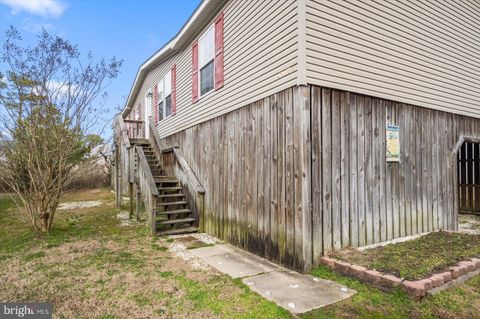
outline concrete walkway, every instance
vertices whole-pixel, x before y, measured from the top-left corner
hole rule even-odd
[[[211,266],[223,273],[227,274],[234,278],[242,278],[243,282],[260,295],[293,313],[299,314],[337,302],[350,297],[355,293],[355,291],[331,281],[321,279],[308,275],[301,274],[297,272],[288,270],[264,259],[228,244],[220,244],[213,246],[194,249],[190,250],[192,254]]]

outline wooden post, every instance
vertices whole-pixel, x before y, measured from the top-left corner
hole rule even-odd
[[[118,143],[115,144],[116,156],[116,161],[115,165],[116,175],[115,183],[116,201],[116,206],[117,208],[121,208],[122,201],[121,182],[121,160],[119,147]]]
[[[136,214],[136,220],[139,221],[140,221],[141,203],[141,194],[140,190],[138,186],[138,184],[135,184],[136,202],[136,211],[135,216]]]
[[[150,211],[151,212],[150,215],[151,220],[150,221],[150,233],[152,236],[156,236],[157,234],[157,212],[155,211],[155,207],[152,207]]]
[[[204,208],[204,194],[202,193],[197,193],[195,201],[195,205],[198,212],[198,217],[200,221],[199,226],[199,231],[204,233],[205,229]]]
[[[135,206],[134,197],[134,183],[129,183],[129,218],[133,218],[134,210],[134,204]]]

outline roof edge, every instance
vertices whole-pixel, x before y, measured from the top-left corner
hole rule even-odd
[[[190,33],[189,29],[193,22],[195,22],[208,4],[212,2],[212,0],[203,0],[197,7],[192,14],[179,31],[174,37],[143,63],[139,68],[131,88],[126,102],[121,114],[124,118],[132,109],[133,98],[139,91],[141,82],[145,77],[148,69],[173,53],[178,49],[177,44],[179,40]]]

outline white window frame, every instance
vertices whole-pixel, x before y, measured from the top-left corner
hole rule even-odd
[[[199,99],[200,99],[215,91],[215,59],[216,61],[215,52],[215,23],[213,23],[209,28],[205,30],[198,40],[198,70],[197,74],[198,80],[198,95]],[[201,69],[211,61],[213,61],[213,85],[212,89],[206,92],[202,95],[201,90]],[[202,65],[201,62],[200,56],[201,52],[201,45],[202,41],[207,35],[210,30],[213,34],[212,39],[212,46],[213,58],[209,60]]]
[[[148,139],[150,134],[149,126],[149,121],[152,114],[153,96],[152,89],[150,89],[145,95],[145,108],[144,113],[145,111],[145,119],[144,123],[145,127],[145,138],[147,138]]]
[[[161,114],[162,118],[160,120],[160,107],[159,109],[160,103],[164,101],[164,87],[163,78],[158,82],[157,87],[157,97],[158,97],[156,106],[158,114],[158,122],[162,121],[164,119],[165,111],[165,107],[163,104],[163,108]]]
[[[157,85],[158,99],[156,107],[159,112],[159,106],[161,102],[164,102],[163,107],[162,119],[158,122],[165,120],[173,115],[172,109],[171,111],[167,116],[166,107],[166,100],[169,95],[170,97],[171,105],[170,107],[172,108],[172,79],[172,73],[170,69],[158,83]]]

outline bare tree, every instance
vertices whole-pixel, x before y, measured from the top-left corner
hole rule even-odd
[[[38,43],[33,47],[21,47],[22,37],[15,28],[11,27],[6,33],[2,51],[2,61],[7,68],[4,74],[0,73],[0,122],[3,142],[2,149],[4,156],[0,161],[1,176],[3,183],[13,193],[12,197],[18,207],[19,215],[23,220],[36,230],[45,232],[52,229],[56,210],[61,196],[71,180],[77,167],[90,160],[91,150],[103,142],[99,136],[92,133],[99,124],[105,109],[101,102],[106,86],[118,75],[122,62],[115,57],[108,61],[102,59],[96,62],[90,52],[85,58],[81,57],[77,47],[57,36],[53,36],[44,30],[38,37]]]

